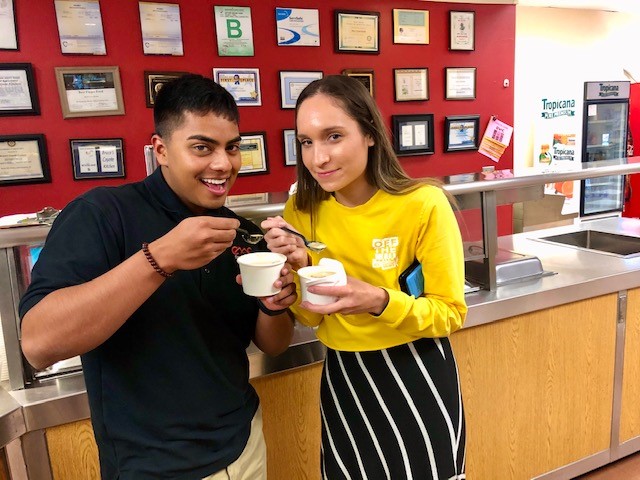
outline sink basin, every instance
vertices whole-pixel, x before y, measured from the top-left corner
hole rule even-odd
[[[609,233],[593,230],[584,230],[574,232],[538,238],[537,240],[569,246],[598,252],[625,258],[629,258],[640,255],[640,238],[626,235]]]

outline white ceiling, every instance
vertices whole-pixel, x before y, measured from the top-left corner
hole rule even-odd
[[[631,12],[640,13],[640,0],[420,0],[423,1],[435,1],[451,3],[490,4],[508,4],[529,7],[545,7],[566,8],[585,9],[624,12]]]

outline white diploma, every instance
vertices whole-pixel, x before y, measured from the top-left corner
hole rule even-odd
[[[62,54],[83,54],[106,55],[106,50],[99,3],[97,0],[78,1],[74,0],[55,0],[55,7]]]
[[[413,125],[403,125],[401,128],[401,147],[410,147],[414,145],[413,132]]]
[[[70,112],[101,111],[109,111],[118,109],[117,97],[115,88],[106,88],[103,89],[66,90],[66,93]]]
[[[33,178],[42,178],[44,174],[42,169],[42,165],[37,140],[31,141],[16,141],[0,142],[0,180],[28,179]]]
[[[99,148],[101,169],[102,172],[118,172],[117,152],[117,148],[114,146],[100,146]]]
[[[78,146],[79,167],[81,173],[98,173],[98,163],[97,152],[95,146]]]
[[[422,146],[426,145],[426,132],[425,125],[423,124],[422,124],[415,125],[414,130],[415,145],[418,146]]]
[[[27,76],[25,70],[2,70],[0,73],[0,111],[7,110],[29,110],[33,108],[31,101]]]
[[[154,54],[183,55],[183,47],[181,29],[179,4],[144,2],[139,2],[139,9],[142,32],[143,48],[144,54]]]
[[[346,13],[339,16],[340,28],[339,49],[350,49],[368,51],[377,51],[378,47],[378,16],[367,16],[355,14],[348,14]]]

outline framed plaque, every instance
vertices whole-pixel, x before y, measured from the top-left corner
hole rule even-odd
[[[450,100],[461,100],[476,99],[476,67],[456,67],[454,68],[445,68],[445,99]]]
[[[0,2],[0,50],[19,50],[18,39],[15,17],[15,0],[5,0]]]
[[[295,129],[283,129],[284,153],[284,160],[285,166],[297,166],[297,159],[296,140]]]
[[[81,54],[106,55],[106,49],[99,0],[54,0],[61,50],[62,54]]]
[[[169,82],[188,73],[186,72],[150,71],[145,71],[144,74],[146,96],[146,106],[152,108],[155,104],[155,99],[158,93],[164,84]]]
[[[449,29],[450,33],[449,44],[449,49],[452,50],[471,51],[475,50],[475,11],[449,11]]]
[[[398,156],[411,155],[430,154],[434,153],[434,114],[419,114],[415,115],[392,115],[393,133],[393,142],[394,150]]]
[[[379,54],[379,12],[365,12],[341,10],[335,10],[335,51],[338,53],[368,53]]]
[[[267,153],[266,146],[266,132],[252,132],[250,133],[242,133],[240,147],[242,165],[238,175],[246,175],[268,173]]]
[[[428,68],[403,68],[401,69],[394,69],[394,79],[395,101],[420,101],[429,99]]]
[[[0,136],[0,186],[51,182],[51,179],[44,134],[23,134],[21,135],[6,135]]]
[[[256,68],[213,68],[213,77],[216,82],[224,88],[232,95],[238,106],[258,106],[262,105],[260,89],[260,83],[259,70]]]
[[[0,66],[0,116],[23,115],[39,115],[40,111],[39,104],[34,77],[33,69],[31,63],[2,63]]]
[[[429,44],[429,12],[425,10],[393,9],[393,44]]]
[[[253,27],[252,29],[251,7],[229,6],[214,6],[214,13],[216,29],[216,35],[218,51],[218,56],[254,56]]]
[[[291,109],[295,108],[298,97],[304,88],[310,83],[315,80],[322,78],[324,72],[320,71],[280,71],[281,108],[286,109]]]
[[[371,69],[346,69],[342,71],[342,74],[353,78],[357,80],[365,86],[369,91],[369,92],[373,98],[375,92],[374,83],[374,71]]]
[[[144,55],[166,55],[183,56],[183,44],[181,26],[180,5],[176,3],[167,3],[138,1],[142,35],[143,51]]]
[[[276,20],[277,40],[277,46],[311,46],[320,47],[319,16],[319,9],[293,8],[287,8],[275,7]]]
[[[445,117],[445,152],[449,152],[465,150],[477,150],[479,145],[478,138],[479,125],[480,115],[467,115],[465,116],[449,116]]]
[[[72,139],[70,142],[74,180],[84,179],[125,177],[123,155],[123,141],[120,137],[115,139]]]
[[[55,67],[55,73],[63,116],[65,118],[119,115],[124,115],[125,112],[118,66],[107,66],[105,67]]]

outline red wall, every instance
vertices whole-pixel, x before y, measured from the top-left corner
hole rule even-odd
[[[100,1],[107,56],[61,55],[53,1],[31,0],[15,0],[20,51],[0,51],[0,63],[28,62],[33,64],[41,111],[40,116],[0,117],[0,135],[39,133],[45,134],[52,179],[48,184],[0,186],[0,215],[37,211],[47,204],[61,209],[75,196],[98,185],[113,185],[141,179],[145,176],[143,145],[147,144],[153,129],[152,110],[145,107],[144,70],[191,71],[212,77],[212,67],[238,67],[259,68],[263,103],[262,107],[241,107],[241,132],[266,131],[269,174],[242,177],[235,183],[233,194],[287,190],[295,175],[293,167],[284,167],[282,129],[293,128],[294,111],[280,109],[279,70],[322,70],[325,74],[336,74],[347,68],[374,68],[376,98],[389,125],[393,114],[435,113],[435,154],[402,158],[403,165],[412,176],[435,176],[480,171],[481,166],[494,163],[475,151],[443,153],[444,115],[481,114],[481,133],[492,114],[513,126],[513,88],[503,88],[503,79],[508,78],[513,85],[515,32],[515,7],[511,5],[482,5],[438,3],[404,0],[354,2],[346,0],[288,1],[258,0],[239,3],[251,6],[255,49],[255,57],[218,57],[212,6],[220,3],[214,0],[172,0],[180,5],[185,56],[143,56],[137,2],[130,0]],[[118,65],[120,69],[126,115],[101,117],[63,119],[54,74],[54,66]],[[73,180],[69,141],[73,138],[124,138],[126,179]],[[334,8],[380,11],[380,55],[334,54]],[[276,47],[275,6],[319,8],[321,47]],[[392,8],[426,9],[430,11],[430,45],[394,45],[392,41]],[[430,100],[423,102],[394,102],[393,69],[404,67],[429,67]],[[455,9],[476,11],[476,50],[472,52],[448,52],[448,12]],[[444,67],[477,67],[477,100],[444,101]],[[513,168],[513,154],[510,146],[496,168]]]

